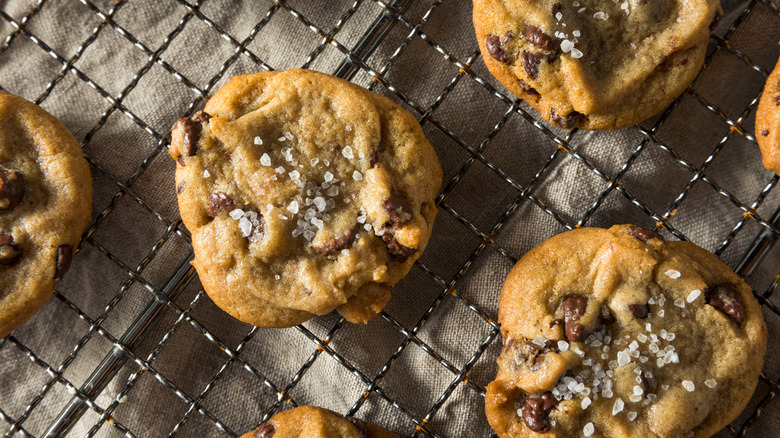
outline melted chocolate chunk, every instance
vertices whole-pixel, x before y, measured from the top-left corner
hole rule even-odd
[[[559,3],[554,3],[552,6],[552,15],[555,17],[558,12],[560,12],[561,8],[561,4]]]
[[[533,359],[533,363],[528,368],[532,371],[536,371],[541,368],[541,367],[544,362],[545,358],[544,354],[542,354],[537,356]]]
[[[343,417],[355,426],[362,434],[363,438],[369,438],[369,434],[367,424],[362,420],[349,416]]]
[[[514,346],[516,341],[514,338],[510,337],[508,337],[505,342],[503,346],[502,351],[507,351],[511,350],[513,346]]]
[[[220,212],[224,211],[229,212],[234,210],[235,206],[233,200],[226,194],[222,192],[214,192],[209,196],[208,203],[208,209],[211,217],[216,217]]]
[[[392,227],[385,226],[383,228],[384,232],[381,239],[386,243],[389,253],[393,256],[398,259],[399,263],[404,263],[410,256],[416,252],[416,249],[409,248],[402,245],[397,241],[394,235]]]
[[[779,94],[774,97],[774,101],[777,106],[780,106],[780,94]]]
[[[18,262],[22,254],[21,246],[15,243],[14,242],[12,235],[0,234],[0,265],[12,265]]]
[[[330,243],[323,247],[312,247],[313,250],[324,255],[331,255],[339,252],[344,249],[348,248],[352,245],[360,228],[359,224],[356,224],[353,228],[349,229],[344,235],[335,239]]]
[[[737,289],[733,284],[723,283],[710,288],[705,292],[706,302],[732,319],[739,325],[744,319],[744,310],[739,299],[739,294]]]
[[[616,322],[616,320],[610,311],[607,307],[602,307],[600,317],[600,323],[603,325],[610,325]]]
[[[528,428],[533,431],[539,433],[547,432],[550,428],[550,424],[548,418],[551,411],[557,406],[558,402],[554,395],[549,391],[542,394],[528,394],[525,398],[521,407],[521,414],[523,421]]]
[[[57,250],[56,265],[54,280],[57,281],[62,280],[65,274],[68,270],[71,264],[73,256],[73,253],[71,245],[66,244],[64,245],[60,245]]]
[[[383,206],[390,216],[390,223],[394,228],[398,228],[401,225],[408,223],[413,219],[414,215],[413,211],[408,201],[399,193],[393,190],[387,200],[383,201]]]
[[[571,342],[582,342],[586,337],[585,327],[577,322],[584,315],[587,305],[588,299],[584,297],[569,297],[564,300],[561,306],[564,314],[565,328],[565,335],[567,340]]]
[[[722,15],[721,15],[720,11],[716,11],[710,24],[709,25],[709,29],[710,31],[714,31],[718,26]]]
[[[195,156],[197,149],[197,143],[199,140],[202,129],[202,124],[206,123],[210,119],[210,115],[204,112],[200,112],[188,118],[181,118],[176,122],[181,125],[184,130],[184,142],[182,154],[179,158],[179,163],[183,165],[183,157]]]
[[[537,54],[527,51],[523,51],[522,56],[522,60],[524,69],[529,76],[531,80],[536,80],[538,77],[539,69],[539,65],[544,58],[544,54]]]
[[[183,192],[186,186],[186,181],[181,181],[176,187],[176,193],[179,194]]]
[[[641,380],[646,394],[654,393],[654,392],[657,387],[657,382],[655,378],[649,376],[645,370],[642,370],[642,372],[639,376]]]
[[[525,30],[525,36],[531,44],[543,50],[550,51],[556,51],[560,49],[561,40],[557,38],[553,38],[546,34],[539,28],[530,24]]]
[[[628,307],[634,316],[639,319],[646,319],[649,314],[649,309],[648,305],[644,304],[629,304]]]
[[[503,48],[500,40],[498,36],[492,34],[487,36],[485,42],[487,50],[491,57],[503,63],[507,63],[511,60],[507,53]]]
[[[274,426],[270,423],[262,423],[258,428],[253,431],[253,438],[272,438],[275,434],[275,430]]]
[[[646,229],[639,227],[632,227],[628,229],[628,234],[634,237],[643,242],[646,242],[652,239],[657,239],[664,240],[662,236],[651,230]]]
[[[522,89],[527,93],[531,95],[538,96],[541,94],[527,83],[521,79],[520,78],[519,82]]]
[[[768,136],[770,131],[768,129],[764,129],[766,130],[761,131],[761,135],[766,136]]]
[[[561,116],[556,113],[554,109],[551,109],[550,121],[565,129],[570,129],[574,128],[577,124],[584,116],[584,115],[576,111],[573,111],[567,115]]]
[[[18,205],[22,200],[25,190],[22,174],[14,170],[11,170],[0,167],[0,211],[7,211],[12,209]]]

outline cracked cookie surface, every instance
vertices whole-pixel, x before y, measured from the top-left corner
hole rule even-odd
[[[502,288],[499,305],[499,318],[504,345],[498,361],[498,377],[486,387],[486,412],[489,422],[500,437],[709,437],[733,420],[746,405],[756,386],[766,349],[766,329],[759,306],[749,287],[713,254],[688,242],[666,242],[652,231],[628,225],[618,225],[609,229],[583,228],[557,235],[529,251],[510,272]]]
[[[296,438],[300,437],[315,438],[398,438],[398,436],[374,424],[352,417],[344,417],[330,410],[313,406],[303,406],[278,413],[254,430],[243,435],[242,438]]]
[[[181,217],[192,236],[196,267],[206,292],[219,307],[242,321],[264,327],[287,327],[336,309],[350,322],[366,322],[378,314],[390,298],[390,287],[404,277],[426,246],[437,210],[434,201],[441,184],[442,174],[438,160],[415,118],[388,99],[337,78],[307,70],[293,70],[282,72],[268,72],[234,77],[210,99],[203,111],[175,123],[169,154],[177,161],[176,186]]]
[[[780,175],[780,59],[777,64],[767,79],[758,107],[756,115],[756,124],[755,135],[762,153],[763,163],[766,168]]]
[[[6,336],[32,316],[52,294],[56,283],[62,279],[69,267],[80,237],[91,217],[92,184],[90,170],[77,141],[61,122],[36,105],[12,94],[0,91],[0,338]]]
[[[721,12],[719,0],[630,0],[612,1],[590,0],[473,0],[473,21],[484,62],[490,71],[505,87],[537,109],[545,119],[562,128],[615,129],[635,124],[652,116],[667,106],[691,83],[703,64],[710,30],[716,28]]]

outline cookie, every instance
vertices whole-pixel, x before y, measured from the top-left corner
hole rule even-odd
[[[374,424],[352,417],[344,417],[329,410],[313,406],[303,406],[278,413],[254,430],[243,435],[242,438],[295,438],[299,437],[316,438],[397,438],[398,436]]]
[[[628,225],[618,225],[609,229],[583,228],[557,235],[532,249],[515,265],[503,285],[499,305],[499,319],[504,345],[498,361],[498,377],[486,387],[486,416],[499,437],[573,437],[578,436],[709,437],[733,420],[746,405],[755,389],[766,350],[766,329],[759,306],[749,287],[730,269],[709,252],[687,241],[666,242],[652,231]]]
[[[616,129],[635,124],[652,116],[666,107],[691,83],[703,64],[710,31],[717,26],[721,13],[719,0],[630,0],[612,1],[590,0],[569,1],[559,0],[473,0],[473,20],[477,38],[485,63],[489,70],[507,89],[536,108],[545,119],[562,128],[580,128],[596,130]]]
[[[762,153],[763,163],[766,168],[775,172],[780,175],[780,59],[778,63],[767,79],[763,92],[760,99],[756,115],[756,124],[755,135]]]
[[[438,160],[415,118],[388,99],[343,80],[309,70],[293,70],[282,72],[266,72],[234,77],[209,100],[203,111],[175,123],[169,153],[177,162],[176,187],[181,218],[193,237],[194,264],[207,295],[222,309],[242,321],[261,327],[288,327],[336,309],[350,322],[364,323],[378,314],[390,298],[390,287],[404,277],[427,244],[436,213],[435,198],[441,185],[442,173]]]
[[[0,91],[0,337],[5,337],[32,316],[53,293],[56,283],[63,278],[70,265],[81,235],[91,218],[92,183],[89,168],[77,141],[61,122],[36,105],[12,94]]]

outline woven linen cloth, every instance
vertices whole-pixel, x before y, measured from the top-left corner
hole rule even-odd
[[[499,288],[514,262],[537,243],[575,226],[608,226],[625,222],[658,229],[668,239],[685,238],[713,252],[734,268],[780,206],[780,193],[773,175],[762,167],[760,153],[752,135],[757,98],[778,57],[780,26],[777,1],[723,1],[725,14],[711,41],[706,68],[667,113],[630,128],[609,132],[569,132],[552,127],[494,80],[479,57],[468,1],[414,0],[398,15],[387,0],[326,1],[212,0],[0,0],[0,87],[39,104],[63,121],[79,140],[90,163],[94,181],[93,222],[70,271],[54,296],[33,318],[0,344],[0,427],[12,436],[42,436],[75,395],[84,398],[84,383],[114,347],[133,351],[103,391],[90,402],[67,436],[234,436],[247,432],[276,411],[308,403],[373,421],[404,436],[420,433],[452,437],[490,436],[481,393],[494,376],[501,342],[496,323]],[[442,202],[429,247],[405,280],[397,285],[384,314],[365,326],[343,323],[335,314],[315,318],[296,329],[257,329],[228,317],[204,295],[196,276],[165,305],[157,323],[132,350],[119,341],[146,307],[168,289],[172,278],[191,252],[187,231],[180,222],[174,189],[174,163],[166,153],[170,129],[177,118],[203,107],[206,99],[235,74],[304,67],[335,75],[348,58],[359,66],[351,81],[389,97],[418,117],[445,171]],[[780,378],[780,315],[776,312],[780,249],[769,251],[746,279],[757,294],[768,295],[763,308],[769,331],[769,346],[762,379],[748,408],[732,425],[737,431],[750,419],[747,437],[777,436],[780,425],[780,403],[770,397]],[[362,39],[368,34],[377,35],[375,48]],[[389,32],[372,34],[375,25]]]

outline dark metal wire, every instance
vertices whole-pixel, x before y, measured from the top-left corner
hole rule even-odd
[[[89,409],[100,416],[86,435],[93,436],[107,423],[125,437],[136,435],[112,415],[142,375],[149,374],[187,404],[188,409],[168,435],[177,435],[196,411],[229,437],[240,434],[203,406],[213,387],[231,366],[239,366],[276,394],[275,403],[257,420],[258,425],[286,406],[298,406],[290,393],[323,353],[330,357],[367,387],[346,414],[355,414],[370,397],[379,397],[411,421],[410,434],[439,436],[430,424],[460,385],[483,397],[485,390],[468,375],[490,345],[498,340],[499,328],[493,317],[456,289],[474,263],[489,247],[514,264],[518,256],[495,242],[495,236],[523,204],[531,203],[568,230],[586,225],[611,193],[621,194],[662,228],[681,240],[687,237],[668,222],[696,184],[706,184],[744,214],[715,251],[719,256],[751,222],[762,226],[735,269],[746,278],[763,262],[780,236],[780,206],[766,220],[757,211],[778,184],[779,177],[772,178],[754,200],[747,204],[712,180],[705,172],[728,140],[740,135],[755,145],[755,137],[742,126],[757,105],[758,95],[735,120],[695,91],[695,80],[685,94],[716,115],[730,129],[700,166],[693,165],[656,137],[659,130],[683,97],[668,107],[650,128],[634,127],[642,139],[614,175],[601,169],[572,147],[581,135],[576,129],[562,137],[525,110],[519,100],[496,89],[470,67],[480,56],[478,48],[463,62],[423,30],[444,1],[434,0],[416,24],[405,16],[414,0],[372,0],[381,10],[352,49],[338,41],[338,34],[366,1],[355,0],[327,32],[284,0],[275,0],[243,40],[234,37],[201,11],[202,1],[175,0],[187,11],[155,51],[112,19],[128,0],[120,0],[106,12],[88,0],[78,0],[101,21],[68,60],[27,29],[26,24],[51,2],[40,0],[19,20],[0,10],[0,18],[15,29],[0,44],[0,56],[19,38],[27,38],[60,64],[60,69],[35,102],[44,102],[68,73],[83,81],[111,105],[86,135],[81,147],[87,146],[115,111],[125,115],[154,139],[157,145],[125,182],[87,155],[91,167],[116,185],[117,192],[85,234],[82,244],[92,246],[129,276],[98,317],[93,320],[59,292],[54,295],[90,327],[59,366],[50,365],[12,335],[0,341],[0,349],[16,348],[51,377],[19,416],[13,418],[0,405],[0,419],[10,426],[5,436],[33,436],[23,425],[56,385],[62,385],[74,396],[42,436],[64,436]],[[174,302],[193,276],[190,253],[160,290],[143,277],[143,272],[173,235],[190,241],[180,221],[172,222],[154,209],[133,187],[169,142],[169,133],[157,132],[122,103],[156,63],[195,94],[185,114],[193,113],[241,55],[266,71],[274,68],[247,47],[276,14],[289,14],[310,29],[320,43],[309,55],[301,67],[309,67],[330,44],[345,56],[334,74],[350,80],[360,70],[372,76],[371,90],[380,84],[419,114],[420,124],[428,124],[448,137],[469,155],[436,199],[440,210],[453,217],[481,242],[451,278],[443,278],[420,261],[415,266],[442,288],[440,293],[410,330],[384,311],[380,316],[404,338],[376,375],[369,375],[328,345],[346,323],[342,317],[322,339],[303,326],[296,327],[316,348],[288,383],[278,384],[241,357],[243,349],[259,331],[252,327],[233,350],[190,315],[204,296],[201,291],[184,310]],[[169,342],[173,333],[186,322],[227,355],[224,363],[197,396],[189,395],[154,368],[154,361]],[[418,418],[383,389],[382,382],[404,350],[417,347],[453,377],[422,418]],[[161,222],[166,229],[141,263],[133,270],[92,237],[125,197],[132,200]],[[387,74],[414,39],[423,41],[459,70],[427,109],[406,95],[387,79]],[[74,65],[89,46],[109,27],[129,41],[149,59],[120,93],[114,97]],[[470,144],[436,118],[436,111],[462,80],[473,80],[505,106],[505,113],[479,145]],[[655,212],[620,183],[639,156],[651,146],[659,148],[694,177],[663,213]],[[513,116],[535,127],[557,147],[527,184],[515,180],[484,154],[496,136]],[[235,48],[203,89],[160,57],[191,21],[199,20]],[[533,191],[556,163],[566,156],[576,159],[606,185],[583,215],[573,223],[542,201]],[[447,198],[477,160],[518,193],[487,233],[447,203]],[[462,367],[450,361],[418,335],[445,300],[456,300],[484,322],[487,333]],[[151,294],[149,301],[119,340],[103,329],[102,324],[135,283]],[[113,349],[78,388],[62,375],[95,334],[111,342]],[[745,7],[723,36],[715,36],[705,62],[705,70],[717,52],[730,53],[766,77],[768,73],[730,43],[730,38],[758,5],[766,6],[780,18],[780,11],[770,0],[753,0]],[[778,378],[762,375],[760,382],[768,391],[744,423],[726,428],[732,436],[745,436],[749,429],[772,404],[779,389]],[[365,62],[384,41],[395,25],[407,28],[409,34],[377,72]],[[178,317],[144,359],[134,351],[167,308]],[[138,366],[109,406],[102,408],[94,400],[128,360]],[[780,309],[769,300],[780,287],[780,274],[766,291],[754,293],[771,318],[780,317]]]

